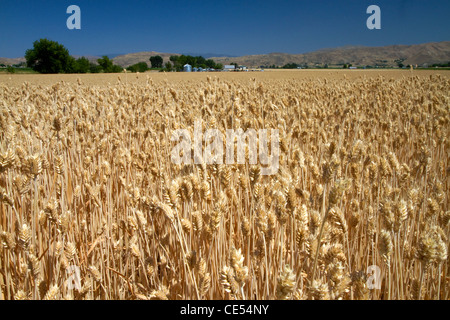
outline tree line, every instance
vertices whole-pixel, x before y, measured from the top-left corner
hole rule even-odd
[[[158,69],[161,71],[183,71],[184,65],[189,64],[194,68],[213,69],[219,70],[223,69],[223,64],[217,63],[211,59],[206,59],[202,56],[180,55],[174,55],[170,56],[169,60],[164,65],[164,60],[160,55],[156,55],[149,58],[152,69]],[[149,69],[146,62],[140,62],[128,67],[127,70],[134,72],[144,72]]]
[[[116,73],[124,71],[122,67],[113,63],[113,61],[106,56],[97,59],[97,64],[88,60],[87,58],[83,57],[76,59],[70,55],[68,49],[58,42],[46,39],[41,39],[33,42],[33,48],[26,50],[25,55],[27,66],[40,73]],[[149,58],[152,69],[158,69],[162,71],[182,71],[185,64],[190,64],[192,67],[220,69],[224,68],[222,64],[217,64],[211,59],[206,59],[201,56],[180,55],[180,56],[173,55],[164,65],[162,56],[153,56]],[[140,62],[128,67],[126,71],[135,72],[144,72],[150,69],[146,62]]]
[[[97,73],[101,72],[110,73],[120,72],[124,69],[120,66],[112,64],[114,63],[107,56],[97,59],[97,64],[94,63],[83,57],[76,59],[70,55],[68,50],[60,43],[46,39],[41,39],[33,42],[33,48],[26,50],[25,55],[27,66],[40,73]]]
[[[446,67],[446,68],[450,67],[450,61],[446,63],[434,64],[433,64],[429,67]]]

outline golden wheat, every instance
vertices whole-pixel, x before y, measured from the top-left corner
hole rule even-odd
[[[0,299],[142,299],[316,299],[450,299],[450,265],[448,259],[450,232],[449,184],[450,82],[448,76],[429,72],[413,74],[372,72],[360,73],[330,71],[326,72],[282,72],[210,76],[169,74],[126,79],[122,76],[75,77],[70,75],[50,78],[17,76],[12,80],[0,79]],[[278,129],[280,134],[279,168],[274,175],[263,176],[260,164],[251,163],[249,147],[245,148],[245,164],[175,164],[171,161],[172,131],[187,128],[192,134],[197,120],[202,120],[202,130],[218,129],[225,138],[227,129]],[[379,268],[376,282],[368,270],[372,266]]]

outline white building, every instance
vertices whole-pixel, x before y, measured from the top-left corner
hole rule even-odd
[[[226,71],[234,71],[235,69],[235,65],[224,65],[224,66],[223,70]]]
[[[183,67],[183,71],[186,72],[192,72],[192,66],[188,64],[185,64]]]

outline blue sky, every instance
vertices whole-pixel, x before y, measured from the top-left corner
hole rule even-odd
[[[74,55],[93,55],[147,51],[179,53],[215,53],[235,55],[261,54],[273,52],[303,53],[325,48],[350,45],[381,46],[395,44],[414,44],[450,40],[450,1],[422,0],[320,0],[312,1],[294,0],[188,1],[179,0],[165,1],[147,1],[59,0],[0,0],[0,57],[21,57],[36,39],[45,38],[60,42]],[[368,30],[365,22],[369,16],[366,12],[367,7],[374,4],[381,8],[381,30]],[[73,4],[81,8],[81,30],[68,30],[65,22],[69,16],[66,12],[67,7]]]

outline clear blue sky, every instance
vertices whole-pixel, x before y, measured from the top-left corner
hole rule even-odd
[[[381,46],[395,44],[414,44],[450,40],[450,0],[315,0],[274,0],[185,1],[179,0],[112,1],[94,0],[0,0],[0,57],[21,57],[36,39],[47,38],[61,43],[74,55],[91,55],[153,51],[177,53],[217,53],[235,55],[260,54],[274,52],[303,53],[325,48],[349,45]],[[371,3],[381,7],[381,30],[369,30],[366,26],[366,9]],[[66,12],[67,7],[74,4],[81,8],[81,30],[67,30],[66,21],[69,16]]]

